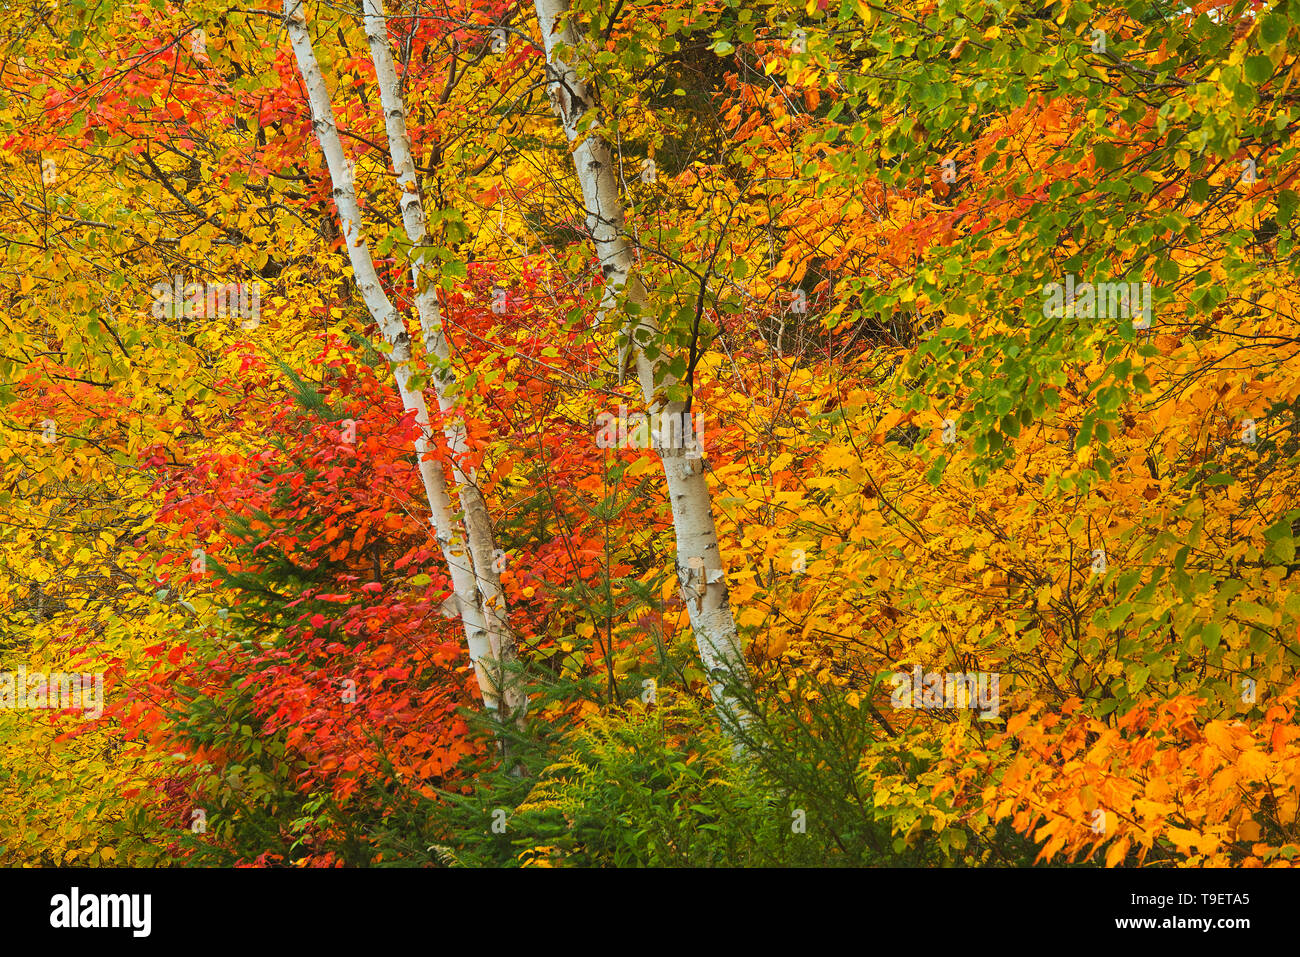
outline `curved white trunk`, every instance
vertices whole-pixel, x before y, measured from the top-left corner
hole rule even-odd
[[[658,449],[665,474],[677,545],[677,572],[699,653],[712,682],[713,696],[724,731],[747,721],[748,713],[725,689],[728,683],[748,686],[749,679],[731,608],[702,458],[688,456],[685,448]],[[646,302],[643,286],[632,273],[633,259],[624,234],[624,212],[619,196],[612,155],[607,142],[599,135],[589,135],[571,149],[587,215],[587,224],[607,283],[601,315],[609,310],[622,289],[638,305]],[[578,120],[594,105],[586,86],[576,70],[557,56],[557,46],[575,52],[579,49],[577,36],[566,20],[569,10],[568,0],[534,0],[546,54],[548,91],[554,110],[571,144],[579,140]],[[631,353],[648,410],[676,416],[679,423],[687,405],[683,402],[660,403],[660,390],[677,381],[643,354],[641,343],[652,341],[659,329],[645,309],[633,321]]]
[[[467,449],[465,429],[458,423],[449,423],[443,431],[452,456],[453,475],[463,513],[478,597],[490,644],[494,684],[504,699],[508,714],[521,722],[528,703],[520,684],[515,669],[518,653],[495,563],[496,545],[489,513],[473,470],[465,471],[462,465]],[[407,127],[406,111],[387,33],[386,14],[381,0],[363,0],[365,27],[375,69],[392,162],[400,193],[399,203],[407,238],[417,247],[424,243],[426,232],[425,219]],[[445,413],[456,407],[455,382],[434,283],[425,274],[424,254],[416,251],[411,264],[416,304],[427,354],[437,359],[432,378],[440,409]]]
[[[356,196],[351,163],[347,159],[336,127],[329,93],[315,57],[300,0],[285,0],[284,8],[288,33],[310,102],[315,136],[326,159],[346,247],[357,287],[368,310],[391,347],[389,358],[404,408],[415,411],[421,433],[415,443],[418,464],[434,526],[452,582],[455,602],[464,626],[470,653],[486,708],[497,711],[500,699],[486,663],[492,655],[489,633],[478,597],[472,560],[456,525],[441,463],[426,457],[431,436],[427,409],[422,393],[410,388],[410,340],[401,317],[384,292],[362,231],[362,220]]]

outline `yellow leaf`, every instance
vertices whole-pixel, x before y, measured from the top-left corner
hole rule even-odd
[[[1105,867],[1114,867],[1123,861],[1128,851],[1130,844],[1130,839],[1125,837],[1114,841],[1106,854],[1105,863]]]
[[[857,0],[855,5],[857,14],[867,26],[872,26],[878,17],[876,11],[867,4],[861,0]]]
[[[900,422],[903,417],[903,413],[896,410],[885,415],[877,425],[875,430],[877,434],[884,434]]]
[[[1267,778],[1272,769],[1272,765],[1266,755],[1253,749],[1243,751],[1238,761],[1237,766],[1243,777],[1253,780],[1261,780]]]
[[[1191,851],[1192,845],[1200,840],[1200,835],[1194,831],[1186,829],[1170,827],[1166,835],[1179,852],[1185,854]]]
[[[625,475],[634,477],[644,473],[653,467],[654,459],[650,456],[644,456],[635,460],[626,470]]]
[[[1205,726],[1205,735],[1208,741],[1225,753],[1234,751],[1234,741],[1232,733],[1223,721],[1212,721]]]

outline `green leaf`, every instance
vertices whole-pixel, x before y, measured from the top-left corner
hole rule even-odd
[[[1245,62],[1245,74],[1247,79],[1256,84],[1262,84],[1270,78],[1274,70],[1273,64],[1270,58],[1266,56],[1258,55],[1247,58]]]
[[[1271,12],[1260,19],[1259,26],[1259,32],[1261,43],[1266,47],[1273,47],[1285,40],[1289,29],[1289,23],[1282,17]]]
[[[1236,610],[1251,620],[1270,627],[1273,619],[1273,611],[1254,602],[1244,601],[1236,605]]]
[[[1119,150],[1113,144],[1102,142],[1093,144],[1093,153],[1099,167],[1108,170],[1115,169],[1120,165],[1121,157]]]

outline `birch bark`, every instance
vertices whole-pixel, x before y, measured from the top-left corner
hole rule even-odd
[[[436,289],[426,271],[424,254],[420,247],[425,242],[426,223],[408,131],[406,110],[387,32],[387,20],[382,0],[363,0],[365,28],[377,77],[391,159],[400,192],[399,204],[406,234],[413,246],[412,273],[417,311],[427,354],[436,360],[432,378],[440,409],[446,414],[456,408],[455,382]],[[516,639],[511,631],[495,558],[497,551],[488,509],[474,473],[461,465],[468,451],[464,426],[450,418],[443,432],[452,456],[452,468],[469,544],[470,564],[489,641],[493,682],[505,703],[508,715],[521,723],[528,700],[518,679]]]
[[[313,131],[326,159],[347,252],[359,293],[390,348],[389,359],[404,408],[413,412],[421,433],[414,443],[418,465],[436,534],[452,581],[454,599],[464,626],[468,647],[486,708],[498,712],[501,699],[489,665],[493,652],[488,626],[478,595],[472,558],[457,527],[441,463],[425,456],[432,436],[427,407],[421,392],[410,387],[411,342],[402,318],[383,291],[368,244],[364,238],[352,170],[338,134],[329,93],[315,57],[302,6],[302,0],[285,0],[284,8],[287,31],[310,102]]]
[[[686,442],[684,448],[658,448],[672,511],[677,549],[676,570],[701,659],[710,678],[713,697],[724,731],[735,734],[750,717],[728,686],[749,686],[749,678],[730,605],[703,460]],[[612,308],[620,293],[640,307],[648,304],[644,287],[632,272],[633,258],[624,234],[625,221],[609,144],[597,134],[581,137],[578,122],[594,103],[583,78],[557,52],[561,46],[572,56],[580,49],[576,34],[568,20],[569,0],[534,0],[546,55],[547,85],[551,104],[572,148],[572,155],[584,202],[587,224],[606,282],[601,317]],[[684,401],[662,402],[663,390],[677,382],[666,370],[666,355],[652,362],[641,347],[655,340],[659,328],[646,309],[628,319],[631,333],[630,353],[648,410],[680,418],[688,406]]]

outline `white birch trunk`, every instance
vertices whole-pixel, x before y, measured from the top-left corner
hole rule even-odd
[[[748,686],[749,678],[729,601],[725,567],[722,563],[703,460],[688,456],[684,448],[659,448],[676,532],[677,572],[700,657],[710,677],[713,697],[723,728],[730,733],[748,721],[748,713],[726,689],[728,684]],[[625,289],[628,300],[643,305],[647,301],[643,286],[632,273],[633,258],[624,233],[624,217],[610,147],[602,137],[590,134],[571,150],[584,201],[588,227],[607,283],[602,316]],[[556,55],[560,45],[575,55],[579,48],[576,33],[567,22],[569,0],[534,0],[546,54],[548,90],[552,106],[571,145],[579,139],[578,121],[594,104],[586,85],[575,69]],[[659,329],[645,309],[631,319],[631,353],[648,410],[681,417],[687,406],[684,402],[660,403],[661,391],[677,381],[644,355],[641,345],[653,341]]]
[[[528,703],[515,670],[518,655],[516,641],[509,624],[505,598],[495,564],[496,544],[488,510],[474,473],[462,466],[467,450],[466,432],[460,423],[448,423],[443,432],[451,453],[453,472],[466,529],[478,597],[489,639],[494,683],[506,705],[506,714],[521,722]],[[391,159],[400,192],[399,204],[406,233],[413,246],[423,245],[426,233],[425,219],[408,132],[406,111],[392,54],[382,0],[363,0],[365,26],[380,93]],[[433,383],[440,409],[445,413],[456,407],[455,378],[450,365],[450,355],[434,284],[425,273],[424,253],[416,249],[411,262],[416,305],[427,355],[434,357]]]
[[[414,446],[434,526],[452,582],[455,602],[461,617],[485,706],[495,712],[499,706],[499,697],[486,662],[492,655],[489,633],[478,598],[472,561],[456,526],[442,465],[426,455],[431,435],[427,410],[422,393],[409,387],[411,342],[401,317],[384,292],[362,231],[362,220],[355,190],[352,167],[343,149],[334,118],[330,96],[314,53],[300,0],[285,0],[284,8],[288,33],[311,105],[313,130],[326,159],[343,234],[356,285],[369,311],[391,348],[389,359],[405,410],[414,410],[421,433]]]

